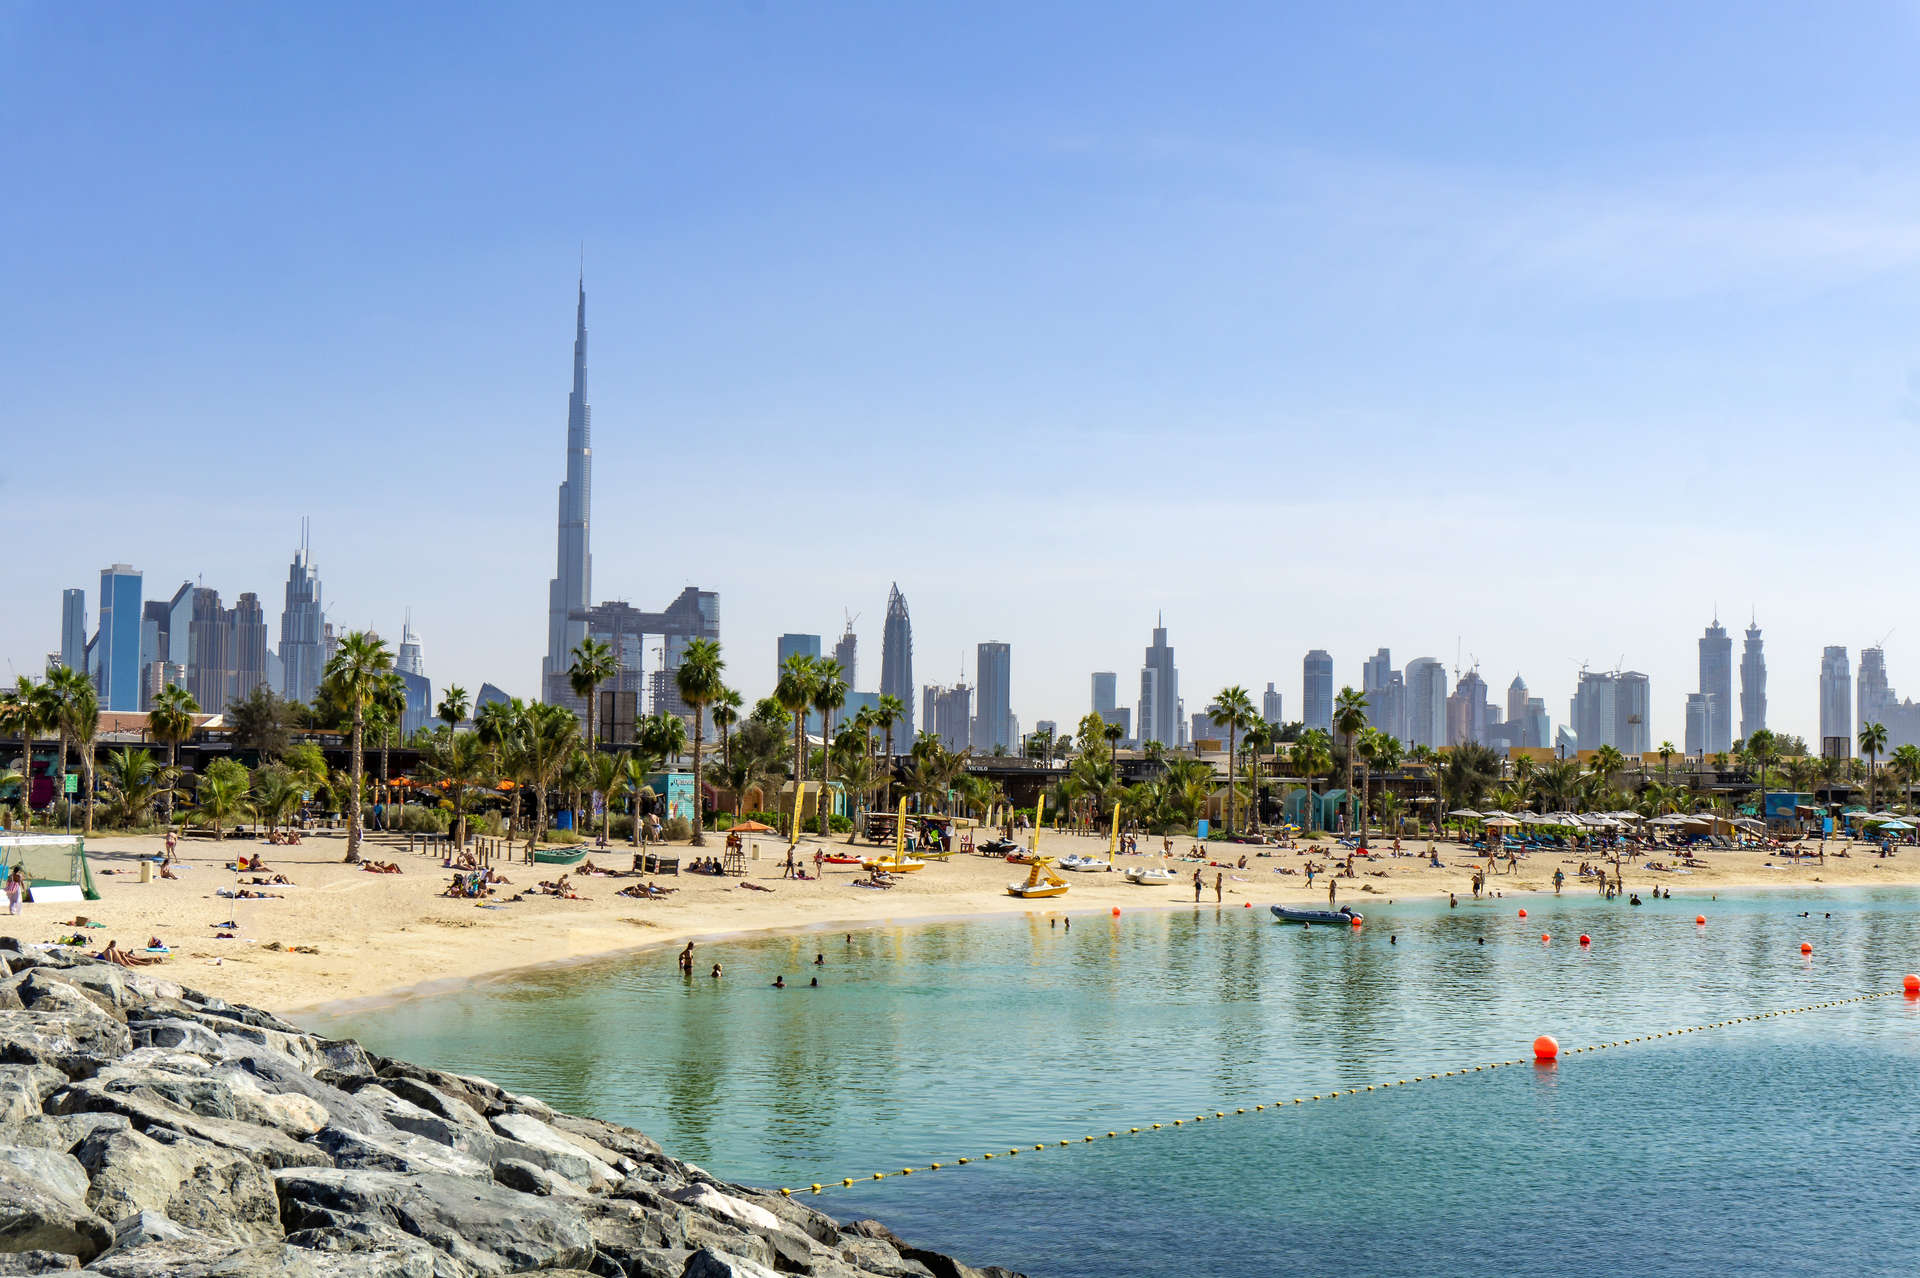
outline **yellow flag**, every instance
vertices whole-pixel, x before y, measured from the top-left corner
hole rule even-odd
[[[790,844],[797,844],[803,806],[804,794],[807,784],[804,780],[796,784],[794,795],[794,804],[791,818],[790,839]]]
[[[1033,831],[1030,841],[1030,853],[1037,853],[1037,843],[1040,830],[1044,817],[1045,797],[1043,792],[1039,797],[1036,806],[1036,812]]]
[[[1120,805],[1116,803],[1114,807],[1109,853],[1111,858],[1117,855],[1119,844],[1118,834],[1120,819]]]

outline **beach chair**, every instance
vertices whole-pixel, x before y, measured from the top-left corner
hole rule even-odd
[[[730,876],[744,877],[747,872],[747,860],[745,852],[738,850],[724,852],[723,861],[723,873]]]

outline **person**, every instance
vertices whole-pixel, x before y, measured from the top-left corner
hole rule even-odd
[[[1067,917],[1064,921],[1064,930],[1070,933],[1071,927],[1071,918]]]
[[[1559,895],[1564,881],[1564,872],[1560,869],[1556,869],[1553,876],[1553,881],[1556,895]]]
[[[775,980],[772,984],[774,988],[781,989],[786,988],[783,975],[777,975]]]
[[[817,988],[819,984],[817,975],[810,980],[809,987],[812,988]]]
[[[1223,896],[1223,874],[1217,872],[1214,886],[1216,894],[1216,904],[1221,903]]]
[[[1390,935],[1390,945],[1397,945],[1397,934]]]
[[[814,966],[819,966],[824,965],[824,953],[817,953],[814,962]]]
[[[1328,879],[1329,907],[1333,907],[1337,894],[1337,878],[1330,875]]]
[[[679,967],[682,972],[690,974],[693,969],[693,953],[695,946],[694,941],[689,941],[684,949],[679,954]]]
[[[1203,886],[1203,878],[1200,869],[1195,869],[1193,877],[1193,886],[1195,894],[1195,902],[1199,903]]]
[[[713,964],[710,974],[710,978],[719,979],[722,975],[722,965],[717,962]]]
[[[16,864],[4,883],[9,915],[21,915],[23,907],[22,903],[26,888],[23,875],[23,868]]]
[[[162,865],[170,865],[177,860],[176,852],[178,836],[176,830],[169,827],[165,837]]]
[[[1451,892],[1449,894],[1449,902],[1450,908],[1457,908],[1457,895]]]

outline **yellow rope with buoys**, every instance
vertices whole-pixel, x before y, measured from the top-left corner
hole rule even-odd
[[[1892,990],[1736,1017],[1625,1039],[1596,1043],[1566,1050],[1566,1055],[1589,1053],[1712,1029],[1717,1029],[1771,1018],[1807,1013],[1892,997],[1905,991]],[[1304,1097],[1295,1096],[1290,1102],[1276,1100],[1269,1103],[1275,1111],[1288,1104],[1295,1106],[1394,1087],[1527,1063],[1526,1058],[1516,1058],[1393,1080]],[[1165,1129],[1163,1124],[1156,1121],[1145,1126],[1085,1136],[1078,1142],[1062,1139],[1052,1148],[1067,1148],[1077,1143],[1082,1145]],[[888,1179],[888,1173],[876,1172],[867,1176],[838,1178],[837,1185],[846,1189],[858,1183]],[[1195,1116],[1192,1120],[1172,1119],[1170,1126],[1180,1128],[1187,1122],[1199,1123],[1228,1116],[1227,1111],[1219,1110]],[[824,1182],[807,1185],[803,1190],[818,1195],[831,1187]],[[1030,1150],[1037,1152],[1049,1149],[1046,1143],[1034,1143]],[[777,1192],[788,1197],[799,1191],[785,1186]],[[972,1160],[967,1157],[954,1158],[954,1165],[968,1165]],[[938,1171],[944,1164],[934,1161],[923,1170]],[[1230,1111],[1234,1115],[1245,1115],[1250,1111],[1244,1106]],[[1008,1148],[1005,1157],[1018,1156],[1021,1148]],[[916,1168],[904,1168],[895,1175],[910,1176]],[[1252,1112],[1263,1112],[1269,1104],[1254,1104]],[[997,1155],[986,1152],[981,1161],[992,1161]]]

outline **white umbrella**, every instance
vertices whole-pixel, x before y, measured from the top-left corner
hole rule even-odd
[[[1446,814],[1450,817],[1470,819],[1479,819],[1482,815],[1476,811],[1465,809],[1457,809]]]

